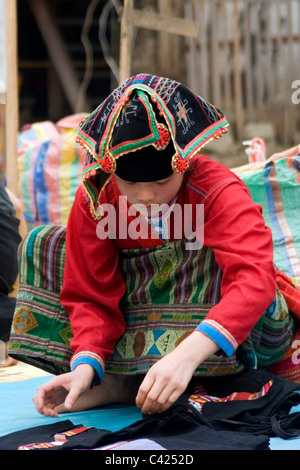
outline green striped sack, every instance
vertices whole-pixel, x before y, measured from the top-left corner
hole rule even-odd
[[[20,284],[13,321],[9,346],[9,354],[22,361],[41,368],[51,373],[57,374],[69,371],[71,353],[69,345],[72,334],[68,315],[60,303],[60,292],[62,285],[65,260],[65,228],[60,226],[39,226],[31,231],[27,236],[20,247],[19,262],[19,276]]]

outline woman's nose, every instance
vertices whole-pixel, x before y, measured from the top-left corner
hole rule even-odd
[[[155,197],[155,193],[153,189],[145,184],[138,189],[137,196],[138,201],[144,204],[150,203],[154,201]]]

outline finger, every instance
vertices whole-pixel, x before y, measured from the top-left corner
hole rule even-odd
[[[80,394],[81,393],[79,393],[72,391],[67,396],[64,402],[64,405],[67,410],[71,410],[72,408],[75,404]]]
[[[141,408],[142,412],[146,414],[152,414],[156,412],[161,407],[162,403],[163,402],[158,402],[158,400],[164,389],[165,385],[162,383],[156,381],[148,392],[144,399],[144,401]]]
[[[164,412],[165,411],[171,407],[179,397],[182,394],[177,390],[172,391],[168,390],[167,392],[165,389],[158,399],[156,405],[151,410],[151,412],[160,413]]]
[[[36,392],[35,400],[37,404],[40,408],[44,403],[46,399],[46,397],[51,397],[54,391],[59,388],[61,384],[60,383],[61,381],[59,377],[55,377],[57,378],[52,379],[41,386],[37,389],[37,394]]]
[[[44,415],[48,416],[52,416],[56,417],[57,416],[56,412],[52,411],[54,410],[54,406],[52,402],[49,402],[46,404],[42,397],[37,395],[33,397],[33,401],[38,412]]]
[[[152,402],[145,400],[144,406],[141,411],[148,414],[161,413],[165,411],[178,399],[182,392],[181,389],[175,386],[171,387],[171,386],[167,385],[159,391],[155,397],[155,393],[154,386],[147,398]]]
[[[151,391],[151,392],[147,397],[143,405],[142,409],[142,413],[146,414],[150,414],[159,413],[163,410],[164,404],[159,400],[159,396],[158,395]]]
[[[59,394],[54,392],[57,388],[57,383],[60,380],[53,381],[55,380],[50,380],[50,381],[38,388],[36,394],[33,398],[33,401],[36,407],[37,411],[48,416],[57,416],[57,413],[53,411],[58,402],[63,402],[63,396],[59,397]],[[60,394],[63,393],[61,389]],[[67,393],[65,391],[65,396]]]
[[[149,392],[152,388],[155,380],[148,376],[146,376],[140,386],[137,395],[136,400],[136,404],[139,408],[143,408]]]
[[[44,389],[40,388],[37,391],[36,395],[33,398],[34,403],[38,411],[41,412],[42,409],[44,405],[45,397],[45,393]]]
[[[82,385],[80,384],[73,384],[70,390],[65,399],[64,404],[64,405],[67,410],[71,410],[77,401],[79,397],[83,394],[85,390],[82,389]]]
[[[54,405],[53,403],[49,403],[46,405],[42,402],[38,402],[37,396],[33,396],[33,401],[35,405],[38,412],[46,416],[56,417],[58,416],[56,411],[54,409]]]
[[[44,407],[41,412],[44,416],[51,417],[58,417],[58,414],[55,409],[48,407]]]

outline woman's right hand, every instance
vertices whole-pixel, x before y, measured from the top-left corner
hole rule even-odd
[[[67,411],[71,411],[78,398],[89,390],[93,380],[95,372],[91,366],[87,364],[79,364],[75,370],[55,377],[48,382],[39,387],[36,394],[33,398],[33,401],[38,412],[46,416],[58,417],[57,407],[62,407]]]

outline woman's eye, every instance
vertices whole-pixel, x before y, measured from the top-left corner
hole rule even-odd
[[[164,185],[165,184],[170,180],[166,179],[168,180],[163,180],[155,182],[159,185]]]

